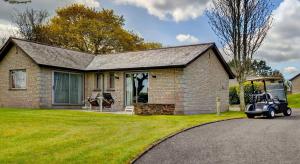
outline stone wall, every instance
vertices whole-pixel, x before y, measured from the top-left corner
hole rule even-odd
[[[108,88],[108,80],[109,72],[102,72],[104,78],[103,81],[103,85],[104,90],[97,90],[96,87],[96,73],[98,72],[89,72],[85,73],[85,99],[87,102],[87,98],[91,96],[93,92],[102,92],[111,93],[115,101],[115,103],[113,106],[113,111],[120,111],[124,110],[124,94],[125,96],[124,89],[124,72],[118,71],[114,73],[116,77],[115,80],[115,88],[113,89]]]
[[[171,68],[169,69],[157,69],[149,70],[149,103],[152,104],[175,104],[175,110],[176,114],[182,114],[183,112],[183,90],[182,86],[183,82],[183,69],[181,68]]]
[[[296,77],[293,81],[292,79],[292,93],[300,93],[300,76]]]
[[[78,109],[83,107],[80,105],[57,105],[53,104],[53,74],[55,71],[66,72],[82,73],[85,74],[83,72],[65,69],[54,68],[46,67],[40,67],[40,82],[41,80],[40,87],[40,108],[47,108],[66,109]]]
[[[155,69],[143,70],[149,73],[149,86],[148,90],[149,98],[149,105],[143,107],[144,110],[151,114],[148,110],[152,108],[154,113],[159,113],[167,108],[168,113],[172,109],[172,114],[183,114],[210,113],[215,112],[216,105],[215,101],[217,96],[221,98],[222,111],[228,110],[228,75],[217,58],[213,51],[208,51],[184,69],[182,68]],[[46,108],[76,108],[73,106],[52,106],[52,74],[55,69],[46,67],[39,67],[34,61],[14,45],[0,63],[0,106],[13,107]],[[115,88],[112,90],[107,87],[109,72],[103,72],[104,76],[104,92],[110,92],[116,101],[113,108],[116,111],[124,110],[125,92],[125,82],[124,77],[126,72],[118,70],[115,74]],[[11,90],[9,82],[9,71],[14,69],[26,69],[27,79],[27,86],[26,90]],[[95,72],[88,72],[83,74],[85,82],[84,89],[84,95],[85,101],[95,90]],[[170,108],[169,104],[173,104]]]
[[[175,105],[173,104],[134,104],[134,113],[138,115],[174,115],[175,111]]]
[[[159,69],[143,70],[149,73],[148,79],[149,83],[148,90],[148,102],[151,104],[175,104],[176,109],[176,113],[183,113],[183,89],[181,88],[183,79],[183,72],[181,68],[172,68],[168,69]],[[111,93],[115,100],[115,104],[113,106],[113,110],[120,111],[124,110],[125,106],[125,75],[126,71],[118,71],[114,73],[116,77],[115,82],[115,89],[112,90],[107,87],[108,82],[108,78],[109,72],[101,72],[104,76],[104,92]],[[92,92],[102,92],[95,89],[96,84],[95,83],[96,72],[89,72],[85,74],[85,92],[86,98],[92,95]]]
[[[40,77],[41,75],[41,79],[40,102],[40,107],[43,108],[51,108],[52,106],[52,79],[53,81],[52,73],[53,73],[52,69],[47,68],[43,67],[41,69]]]
[[[40,96],[39,97],[40,91],[40,69],[38,65],[20,49],[15,46],[13,46],[9,51],[7,55],[4,57],[0,63],[0,107],[16,107],[35,108],[39,108]],[[26,69],[26,74],[27,84],[26,89],[10,89],[10,70],[14,70],[16,69]]]
[[[228,91],[229,79],[228,75],[212,50],[210,50],[201,56],[196,60],[184,69],[184,85],[183,83],[184,91],[184,113],[187,114],[210,113],[216,112],[216,97],[220,97],[221,101],[221,107],[222,111],[228,110],[228,104],[229,98]]]
[[[209,57],[209,71],[208,75],[209,81],[209,89],[210,87],[209,94],[210,95],[209,99],[210,104],[214,104],[212,106],[212,111],[215,112],[216,108],[216,97],[219,97],[221,101],[221,111],[228,111],[229,109],[229,77],[228,73],[227,73],[219,60],[213,51],[209,51],[210,56]]]

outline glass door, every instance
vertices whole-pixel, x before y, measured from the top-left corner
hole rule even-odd
[[[78,73],[60,72],[54,72],[53,77],[54,78],[53,83],[53,102],[54,104],[71,105],[81,105],[83,102],[83,78],[82,74]]]
[[[126,83],[126,99],[125,104],[126,106],[130,106],[134,104],[135,103],[148,103],[148,73],[144,72],[138,72],[134,73],[127,73],[126,76],[125,85]]]
[[[125,105],[127,106],[131,106],[133,103],[133,88],[134,90],[133,84],[134,86],[133,81],[133,79],[131,74],[126,74],[126,100]]]

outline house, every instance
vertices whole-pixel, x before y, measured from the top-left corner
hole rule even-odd
[[[112,111],[122,111],[125,107],[138,104],[140,108],[153,110],[170,111],[175,114],[185,114],[208,113],[216,112],[216,98],[219,97],[221,101],[221,107],[222,111],[228,110],[228,81],[235,77],[221,55],[214,43],[210,43],[184,46],[162,48],[153,50],[121,53],[106,55],[94,55],[14,38],[10,38],[5,44],[0,51],[0,107],[9,107],[46,108],[80,108],[86,103],[87,97],[91,96],[94,91],[111,93],[115,100]]]
[[[292,93],[300,93],[300,73],[298,74],[292,78],[290,80],[292,84],[292,90],[291,88]]]

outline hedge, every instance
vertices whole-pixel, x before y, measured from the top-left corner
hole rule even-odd
[[[240,92],[239,86],[231,86],[229,89],[229,101],[230,105],[233,105],[240,104],[239,94]],[[246,82],[244,83],[245,99],[245,103],[248,104],[249,104],[251,100],[252,88],[251,82]],[[263,88],[263,83],[261,82],[254,82],[254,90],[257,91],[262,90]]]

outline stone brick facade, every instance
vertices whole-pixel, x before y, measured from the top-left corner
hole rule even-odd
[[[62,69],[56,69],[45,67],[41,67],[38,65],[20,49],[15,46],[14,45],[0,63],[0,107],[12,107],[35,108],[81,108],[81,106],[56,106],[52,104],[52,89],[53,71],[69,71]],[[26,69],[26,89],[10,89],[10,70],[17,70],[20,69]]]
[[[300,93],[300,76],[297,77],[292,80],[292,93]]]
[[[152,104],[175,104],[175,113],[178,114],[182,114],[184,109],[183,108],[183,90],[182,86],[183,82],[183,69],[181,68],[172,68],[168,69],[165,69],[149,70],[150,77],[149,78],[149,103]]]
[[[39,100],[40,88],[40,67],[34,63],[32,59],[30,58],[19,49],[15,46],[13,46],[8,53],[3,59],[0,63],[0,107],[18,107],[37,108],[39,107],[40,99]],[[10,70],[25,69],[26,71],[26,82],[27,84],[26,89],[14,90],[16,89],[11,89],[10,80]]]
[[[184,82],[183,86],[184,90],[184,114],[211,113],[216,112],[216,98],[220,96],[221,102],[221,110],[224,111],[228,110],[229,95],[228,92],[229,79],[228,75],[217,58],[213,51],[210,50],[201,56],[195,61],[189,65],[184,69]]]
[[[116,71],[118,72],[114,72],[116,77],[117,77],[115,80],[115,87],[114,89],[108,88],[108,77],[110,72],[89,72],[85,73],[85,100],[92,95],[92,92],[102,92],[111,93],[113,98],[114,98],[115,103],[112,108],[113,111],[119,111],[124,110],[124,94],[125,96],[124,89],[124,72]],[[102,78],[103,84],[103,90],[97,90],[96,87],[96,73],[101,73],[103,76],[103,80]]]
[[[66,109],[78,109],[83,107],[80,105],[59,105],[53,104],[53,73],[56,72],[65,72],[78,73],[82,73],[83,76],[84,74],[84,72],[71,70],[65,69],[54,68],[46,67],[40,67],[40,82],[41,80],[40,87],[40,95],[39,93],[40,99],[40,104],[39,108],[47,108]]]
[[[102,72],[103,76],[103,92],[110,92],[115,100],[113,107],[114,112],[124,110],[125,104],[125,73],[139,71],[148,72],[148,79],[149,83],[148,90],[148,104],[160,104],[159,106],[174,104],[174,114],[186,114],[211,113],[216,111],[216,98],[220,97],[221,101],[222,111],[228,110],[228,83],[229,79],[228,75],[212,50],[209,50],[185,68],[175,68],[153,69],[143,70],[121,71],[115,71],[115,89],[108,88],[109,71]],[[0,106],[5,107],[17,107],[40,108],[81,108],[81,106],[56,106],[52,104],[53,84],[53,71],[61,71],[72,72],[74,71],[39,66],[29,57],[14,45],[0,63]],[[27,79],[27,86],[26,90],[11,90],[9,86],[9,71],[14,69],[26,69]],[[96,72],[85,72],[81,72],[84,76],[84,97],[85,101],[95,91],[102,91],[96,89]]]
[[[182,69],[176,68],[171,68],[169,69],[159,69],[143,70],[143,72],[148,72],[148,79],[149,83],[148,90],[148,97],[149,95],[148,103],[153,104],[175,104],[176,108],[176,113],[182,113],[183,109],[182,100],[183,91],[180,90],[182,78]],[[114,72],[116,77],[115,82],[115,88],[112,90],[108,88],[108,77],[110,72],[102,72],[104,79],[104,85],[103,87],[105,92],[111,93],[115,100],[115,104],[113,106],[113,110],[118,111],[124,110],[125,106],[125,73],[130,72],[136,72],[134,71],[118,71]],[[89,72],[85,74],[85,93],[86,97],[92,96],[92,92],[101,92],[101,90],[97,90],[95,86],[96,79],[96,72]]]

